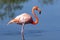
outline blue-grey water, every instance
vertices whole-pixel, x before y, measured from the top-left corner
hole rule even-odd
[[[25,25],[24,31],[25,39],[26,40],[60,40],[60,0],[54,0],[52,4],[44,4],[41,2],[40,4],[40,0],[30,0],[27,2],[21,4],[24,6],[22,10],[16,10],[15,13],[16,15],[15,16],[19,15],[20,14],[24,13],[24,12],[29,14],[32,15],[33,19],[35,20],[33,15],[32,14],[31,10],[33,6],[37,5],[38,7],[39,5],[39,9],[40,8],[42,12],[40,16],[38,13],[39,12],[36,12],[39,19],[39,23],[36,25],[29,24]],[[3,20],[5,21],[0,21],[0,40],[21,40],[21,25],[13,24],[6,25],[8,21],[12,20],[8,18],[8,19]]]

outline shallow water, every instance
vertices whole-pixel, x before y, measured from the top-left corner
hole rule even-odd
[[[36,25],[30,25],[32,24],[25,25],[24,33],[25,37],[25,40],[60,40],[60,0],[56,0],[52,3],[54,4],[44,4],[39,2],[41,1],[37,0],[29,0],[29,1],[23,4],[23,6],[24,6],[22,10],[19,10],[15,11],[15,15],[16,13],[15,17],[16,16],[20,14],[25,12],[26,13],[30,13],[28,14],[33,15],[31,14],[32,12],[31,11],[32,7],[36,5],[40,7],[38,8],[40,8],[42,12],[40,16],[37,12],[36,12],[38,16],[39,20],[39,23]],[[6,25],[7,23],[10,19],[9,18],[3,21],[1,21],[0,26],[0,40],[21,40],[21,25],[13,24],[7,25],[9,26]],[[34,18],[32,15],[33,19],[34,19]]]

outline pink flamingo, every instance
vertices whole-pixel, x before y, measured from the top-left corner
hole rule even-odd
[[[15,23],[22,25],[21,33],[22,35],[22,40],[24,40],[24,24],[34,24],[34,25],[38,23],[38,21],[39,21],[37,16],[34,12],[34,10],[37,10],[41,15],[41,11],[38,6],[34,6],[32,9],[32,13],[36,19],[36,21],[33,21],[32,16],[28,15],[30,14],[24,13],[22,14],[17,16],[17,17],[8,22],[8,24]]]

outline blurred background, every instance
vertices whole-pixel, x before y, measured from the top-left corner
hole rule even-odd
[[[35,12],[37,15],[39,19],[39,23],[37,25],[33,25],[31,24],[25,25],[24,31],[25,39],[26,40],[60,40],[60,0],[0,0],[0,40],[21,40],[21,32],[20,34],[21,29],[21,25],[13,24],[11,24],[7,25],[7,24],[10,20],[14,18],[18,15],[23,14],[21,13],[26,13],[30,14],[33,18],[33,20],[35,20],[34,16],[32,14],[32,7],[34,6],[38,6],[41,10],[42,12],[40,16],[38,13],[39,12]]]

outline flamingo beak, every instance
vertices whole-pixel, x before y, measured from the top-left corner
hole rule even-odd
[[[41,11],[38,13],[41,14]]]
[[[40,15],[41,13],[41,11],[38,7],[38,11]]]

